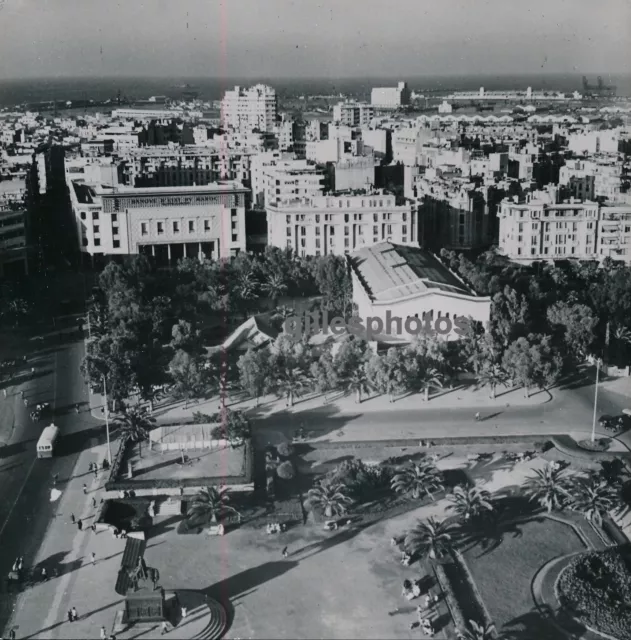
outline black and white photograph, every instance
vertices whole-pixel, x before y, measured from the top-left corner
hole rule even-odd
[[[631,0],[0,0],[0,637],[4,640],[410,640],[631,640]]]

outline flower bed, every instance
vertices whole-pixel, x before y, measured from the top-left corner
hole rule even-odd
[[[631,610],[628,605],[631,600],[631,552],[628,547],[618,547],[599,552],[591,552],[576,557],[563,572],[559,578],[556,587],[559,600],[579,619],[587,625],[597,630],[623,640],[631,640]]]
[[[583,449],[590,451],[600,452],[607,451],[611,444],[611,439],[606,437],[600,437],[602,438],[595,439],[593,443],[590,439],[585,439],[577,441],[577,445]]]

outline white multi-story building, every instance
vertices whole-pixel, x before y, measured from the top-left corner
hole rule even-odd
[[[280,160],[263,168],[264,194],[264,200],[265,206],[278,207],[289,206],[315,196],[322,195],[324,187],[324,174],[322,170],[305,160]]]
[[[560,204],[533,200],[522,204],[505,199],[500,206],[500,230],[499,251],[513,260],[527,262],[538,260],[569,259],[594,259],[601,260],[607,257],[631,263],[631,206],[602,205],[594,202],[565,202]]]
[[[365,103],[353,102],[341,102],[333,106],[333,122],[352,127],[369,125],[375,114],[374,107]]]
[[[186,111],[182,109],[143,109],[121,108],[112,110],[112,119],[116,120],[119,119],[125,120],[129,119],[136,120],[169,120],[175,118],[185,118],[196,119],[202,117],[202,112],[196,111]]]
[[[23,180],[0,181],[0,277],[7,277],[13,274],[28,275],[28,266],[26,249],[26,208],[24,204],[25,190],[25,184]]]
[[[614,154],[618,152],[618,146],[620,138],[620,129],[612,129],[610,130],[602,130],[573,133],[568,136],[568,149],[577,154],[582,154],[587,153],[591,154],[602,153],[609,153]]]
[[[223,127],[246,132],[256,130],[267,132],[273,132],[276,125],[277,111],[277,101],[275,89],[268,86],[259,84],[247,89],[237,86],[231,91],[226,91],[221,103],[221,122]]]
[[[238,183],[217,183],[204,186],[136,188],[120,186],[109,188],[69,179],[69,190],[77,227],[81,251],[93,256],[143,254],[155,257],[159,264],[171,264],[183,257],[220,259],[232,256],[246,249],[245,211],[245,197],[248,190]]]
[[[371,106],[384,109],[395,109],[404,106],[409,105],[410,101],[410,92],[406,82],[399,82],[397,87],[373,88],[371,94]]]
[[[378,192],[361,195],[338,195],[334,194],[307,199],[290,206],[266,206],[268,230],[268,244],[282,248],[291,247],[300,255],[325,255],[330,254],[343,255],[352,251],[384,241],[413,246],[417,246],[418,221],[416,211],[411,203],[397,204],[395,196]]]

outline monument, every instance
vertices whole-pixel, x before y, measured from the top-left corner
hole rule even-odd
[[[147,566],[142,554],[138,559],[136,567],[130,568],[127,573],[130,585],[125,598],[126,623],[143,622],[153,622],[165,620],[165,598],[164,589],[158,585],[159,579],[159,570]]]

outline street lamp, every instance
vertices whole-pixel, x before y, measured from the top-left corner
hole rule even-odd
[[[597,401],[598,395],[599,373],[600,367],[602,363],[600,359],[596,359],[596,372],[595,395],[594,399],[593,422],[592,427],[591,442],[594,443],[595,439],[596,420],[597,414]]]
[[[111,446],[110,441],[109,418],[109,409],[107,395],[106,376],[102,375],[104,395],[105,407],[104,405],[105,413],[106,431],[107,441],[108,457],[108,461],[111,468],[112,463]]]

